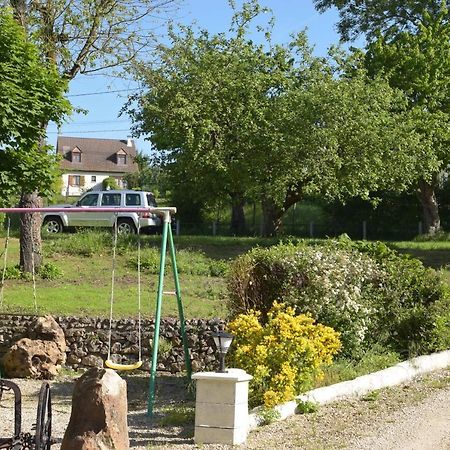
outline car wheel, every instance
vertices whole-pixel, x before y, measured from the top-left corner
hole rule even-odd
[[[121,235],[134,234],[137,232],[136,228],[133,222],[132,222],[128,220],[119,220],[117,224],[117,233]]]
[[[50,234],[53,234],[62,233],[64,229],[61,219],[57,217],[49,217],[44,220],[43,227],[46,232]]]

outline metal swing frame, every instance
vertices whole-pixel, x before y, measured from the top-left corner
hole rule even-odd
[[[175,295],[177,299],[177,303],[184,353],[186,370],[188,379],[191,379],[192,371],[186,332],[184,312],[182,301],[173,236],[171,225],[171,218],[176,212],[176,207],[166,207],[134,208],[128,207],[98,208],[91,208],[75,207],[70,209],[70,213],[83,212],[109,212],[113,213],[126,212],[138,212],[136,213],[148,212],[156,215],[161,218],[163,223],[159,275],[156,301],[155,322],[150,373],[148,407],[147,412],[148,416],[152,417],[155,400],[156,372],[158,353],[158,349],[163,295]],[[172,262],[172,268],[175,287],[175,292],[164,292],[164,285],[165,267],[167,246],[169,246],[170,257]],[[67,208],[44,207],[42,208],[0,208],[0,213],[42,213],[46,212],[50,213],[55,212],[67,211]]]

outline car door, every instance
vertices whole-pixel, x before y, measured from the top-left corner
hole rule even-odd
[[[93,213],[91,213],[87,212],[69,213],[68,212],[69,226],[92,226]],[[99,193],[88,193],[81,198],[76,204],[77,207],[85,208],[87,210],[90,208],[98,206],[99,197]]]
[[[100,203],[100,207],[110,208],[121,207],[121,193],[113,192],[106,192],[108,193],[103,193],[101,199]],[[96,219],[98,220],[99,226],[105,227],[109,227],[113,225],[115,221],[115,217],[114,213],[109,212],[107,213],[100,213],[96,215]]]

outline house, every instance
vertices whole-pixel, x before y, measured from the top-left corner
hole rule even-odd
[[[57,143],[57,154],[61,156],[60,166],[63,171],[61,194],[67,196],[78,196],[88,190],[101,190],[103,180],[109,177],[115,178],[120,188],[126,188],[125,175],[131,173],[137,172],[138,168],[134,160],[136,153],[134,141],[129,138],[125,140],[86,138],[58,136]]]

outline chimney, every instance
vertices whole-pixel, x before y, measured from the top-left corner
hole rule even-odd
[[[133,145],[132,141],[131,136],[127,136],[127,147],[132,147]]]

